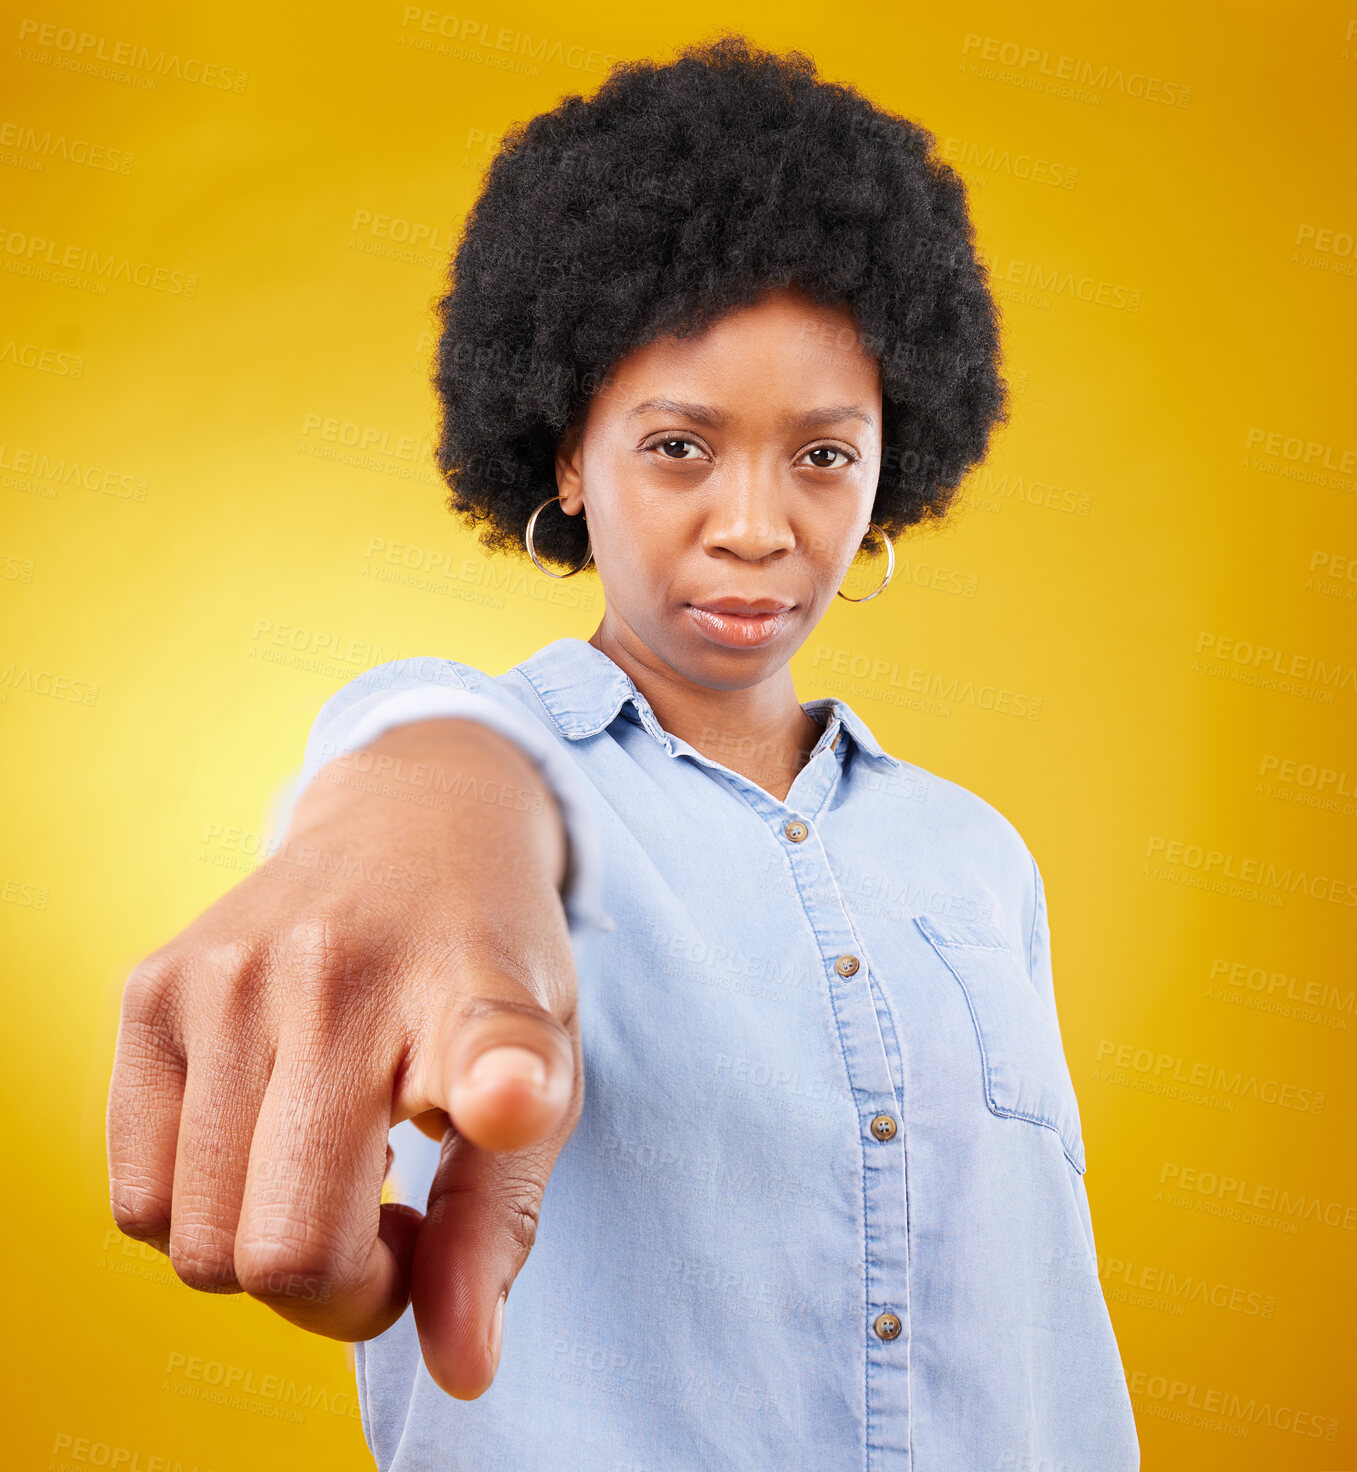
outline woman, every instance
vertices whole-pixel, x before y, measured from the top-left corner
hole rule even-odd
[[[382,1469],[815,1468],[1125,1472],[1140,1463],[1129,1398],[1095,1265],[1078,1107],[1059,1039],[1042,877],[1017,831],[980,797],[888,754],[843,700],[797,701],[789,666],[860,556],[887,589],[896,535],[943,510],[1004,414],[995,309],[975,254],[962,188],[923,130],[816,76],[807,58],[758,53],[731,36],[664,65],[621,65],[590,100],[572,96],[507,138],[468,222],[441,310],[439,459],[456,513],[557,578],[597,566],[607,608],[591,640],[559,638],[498,678],[445,657],[398,661],[367,672],[330,699],[315,722],[285,850],[141,967],[129,983],[109,1114],[114,1215],[124,1230],[161,1246],[193,1287],[252,1293],[304,1328],[354,1340],[365,1434]],[[393,1124],[397,1179],[418,1208],[378,1202]]]

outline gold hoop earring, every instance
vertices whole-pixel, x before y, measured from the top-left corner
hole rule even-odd
[[[850,602],[861,602],[868,601],[884,591],[893,576],[895,565],[895,556],[892,543],[885,533],[883,529],[869,522],[869,532],[875,530],[880,536],[885,544],[887,555],[887,565],[885,575],[878,587],[870,593],[861,598],[852,598],[839,591],[836,595]]]
[[[560,501],[559,495],[542,502],[532,514],[527,524],[525,535],[525,545],[530,557],[543,573],[554,578],[563,578],[571,576],[585,569],[593,560],[592,547],[586,530],[587,554],[585,560],[577,567],[566,573],[554,572],[542,564],[536,555],[533,542],[533,530],[538,517],[543,510],[554,501]]]

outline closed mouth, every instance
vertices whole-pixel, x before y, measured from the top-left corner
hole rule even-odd
[[[710,603],[689,605],[699,610],[728,617],[738,617],[761,618],[788,611],[796,605],[769,600],[742,602],[738,600],[720,600]]]

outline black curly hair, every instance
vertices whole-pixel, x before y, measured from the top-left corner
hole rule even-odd
[[[533,508],[556,493],[554,458],[559,438],[621,358],[660,336],[693,334],[772,288],[796,284],[815,301],[852,310],[863,350],[876,355],[883,375],[883,457],[871,520],[893,538],[914,523],[944,515],[963,476],[984,457],[993,426],[1007,421],[1007,387],[999,373],[999,313],[975,247],[962,181],[934,152],[934,134],[873,104],[851,87],[823,81],[803,52],[775,55],[727,32],[712,42],[686,47],[667,65],[641,59],[617,64],[591,99],[575,94],[506,133],[466,223],[437,311],[441,326],[433,378],[441,414],[435,460],[450,490],[447,507],[479,532],[486,549],[524,552],[524,530]],[[542,559],[573,566],[586,555],[584,517],[543,516],[533,540]]]

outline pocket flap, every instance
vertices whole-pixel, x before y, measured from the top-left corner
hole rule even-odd
[[[1028,1121],[1055,1130],[1071,1164],[1081,1175],[1085,1170],[1085,1157],[1077,1101],[1054,1014],[1035,989],[1026,963],[994,925],[918,916],[914,923],[963,989],[975,1027],[987,1103],[992,1113]]]

